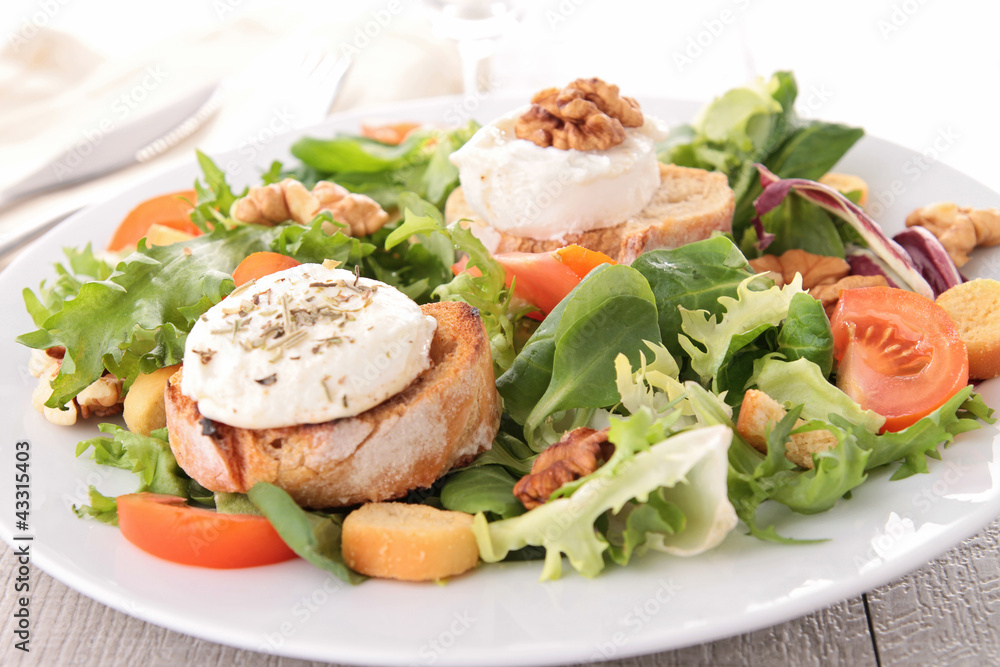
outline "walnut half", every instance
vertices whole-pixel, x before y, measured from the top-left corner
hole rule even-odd
[[[340,185],[327,181],[319,181],[311,191],[297,180],[288,178],[278,183],[250,188],[247,195],[235,201],[230,210],[231,216],[240,222],[273,226],[290,220],[302,225],[309,224],[321,211],[329,211],[334,220],[348,226],[344,229],[328,224],[324,224],[324,231],[331,234],[339,230],[351,236],[364,236],[375,232],[387,222],[389,217],[379,204],[367,196],[351,193]]]
[[[542,90],[533,97],[531,108],[517,120],[515,128],[517,138],[529,140],[541,147],[552,146],[559,149],[592,150],[604,150],[622,143],[625,139],[625,127],[640,127],[645,120],[635,99],[621,96],[617,86],[609,84],[598,78],[577,79],[561,90],[554,88]]]
[[[528,510],[546,503],[555,491],[565,484],[585,476],[595,471],[609,459],[614,450],[614,446],[608,442],[607,429],[597,431],[587,428],[579,428],[565,434],[560,441],[543,451],[536,459],[532,466],[531,473],[519,480],[514,488],[513,493]]]

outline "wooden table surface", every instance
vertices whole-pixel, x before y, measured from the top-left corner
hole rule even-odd
[[[604,664],[610,667],[661,667],[681,665],[844,665],[855,667],[878,665],[1000,665],[1000,615],[994,614],[1000,602],[1000,520],[924,567],[876,590],[784,624],[703,645]],[[120,613],[86,597],[32,567],[32,636],[29,655],[13,648],[15,560],[9,547],[0,541],[0,582],[3,592],[0,610],[0,666],[69,665],[84,667],[203,665],[221,666],[298,667],[321,664],[231,648],[170,631]]]

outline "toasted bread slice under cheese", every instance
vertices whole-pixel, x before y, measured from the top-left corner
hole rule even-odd
[[[455,301],[423,305],[422,312],[437,319],[438,326],[430,348],[431,367],[400,393],[360,415],[328,422],[267,429],[246,429],[204,420],[195,402],[179,391],[183,368],[170,378],[165,391],[165,407],[171,447],[180,466],[194,479],[211,491],[245,492],[260,480],[282,487],[302,506],[321,508],[400,498],[413,489],[429,486],[451,468],[490,448],[499,427],[500,405],[495,386],[489,343],[481,320],[472,307]]]
[[[461,219],[469,219],[474,230],[492,252],[545,252],[570,244],[577,244],[589,249],[603,252],[621,263],[629,264],[642,253],[653,249],[672,248],[707,238],[715,231],[730,232],[735,205],[734,195],[724,174],[660,163],[661,184],[649,204],[638,214],[622,223],[577,234],[568,234],[561,240],[542,240],[511,235],[491,228],[473,212],[467,203],[461,188],[456,188],[446,202],[445,217],[448,223]]]

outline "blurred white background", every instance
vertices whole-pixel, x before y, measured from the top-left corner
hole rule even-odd
[[[934,156],[1000,191],[997,120],[1000,103],[1000,58],[995,31],[1000,22],[1000,3],[985,1],[855,0],[821,3],[786,0],[709,0],[701,2],[657,2],[637,0],[519,0],[520,21],[511,25],[498,45],[490,81],[497,90],[533,90],[593,74],[619,84],[626,95],[707,100],[755,76],[790,68],[798,76],[801,115],[863,126],[869,132]],[[225,125],[253,104],[254,96],[280,86],[282,76],[266,66],[274,45],[320,38],[332,52],[351,52],[356,62],[335,110],[461,91],[461,76],[455,44],[433,33],[420,0],[280,0],[175,0],[158,3],[117,0],[6,0],[0,21],[0,187],[85,134],[109,109],[140,114],[203,82],[237,75],[237,93],[212,125],[155,163],[161,167],[191,157],[191,147],[226,148]],[[13,215],[48,215],[71,203],[79,206],[149,172],[133,169],[60,196],[20,205]],[[10,224],[10,212],[0,212],[0,227]]]

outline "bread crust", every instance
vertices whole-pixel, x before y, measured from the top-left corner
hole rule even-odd
[[[622,223],[577,234],[568,234],[560,240],[546,240],[515,236],[490,228],[489,235],[499,237],[499,242],[490,250],[495,253],[512,252],[546,252],[571,244],[602,252],[622,263],[629,264],[643,252],[663,248],[673,248],[707,238],[715,231],[730,232],[735,205],[735,197],[723,173],[659,163],[661,184],[650,202],[641,212]],[[455,188],[446,203],[445,216],[448,223],[461,219],[471,220],[473,225],[487,226],[485,221],[477,217],[467,203],[461,188]]]
[[[399,498],[415,489],[429,486],[451,468],[490,448],[500,425],[500,402],[495,386],[490,349],[483,324],[473,307],[455,301],[421,305],[422,312],[435,318],[438,326],[430,348],[431,366],[406,389],[377,406],[357,416],[321,423],[269,429],[246,429],[208,421],[212,435],[206,435],[197,403],[179,391],[183,368],[170,378],[165,390],[165,407],[171,447],[180,466],[194,479],[211,491],[245,492],[258,481],[270,482],[286,490],[300,505],[316,508],[334,507]]]

